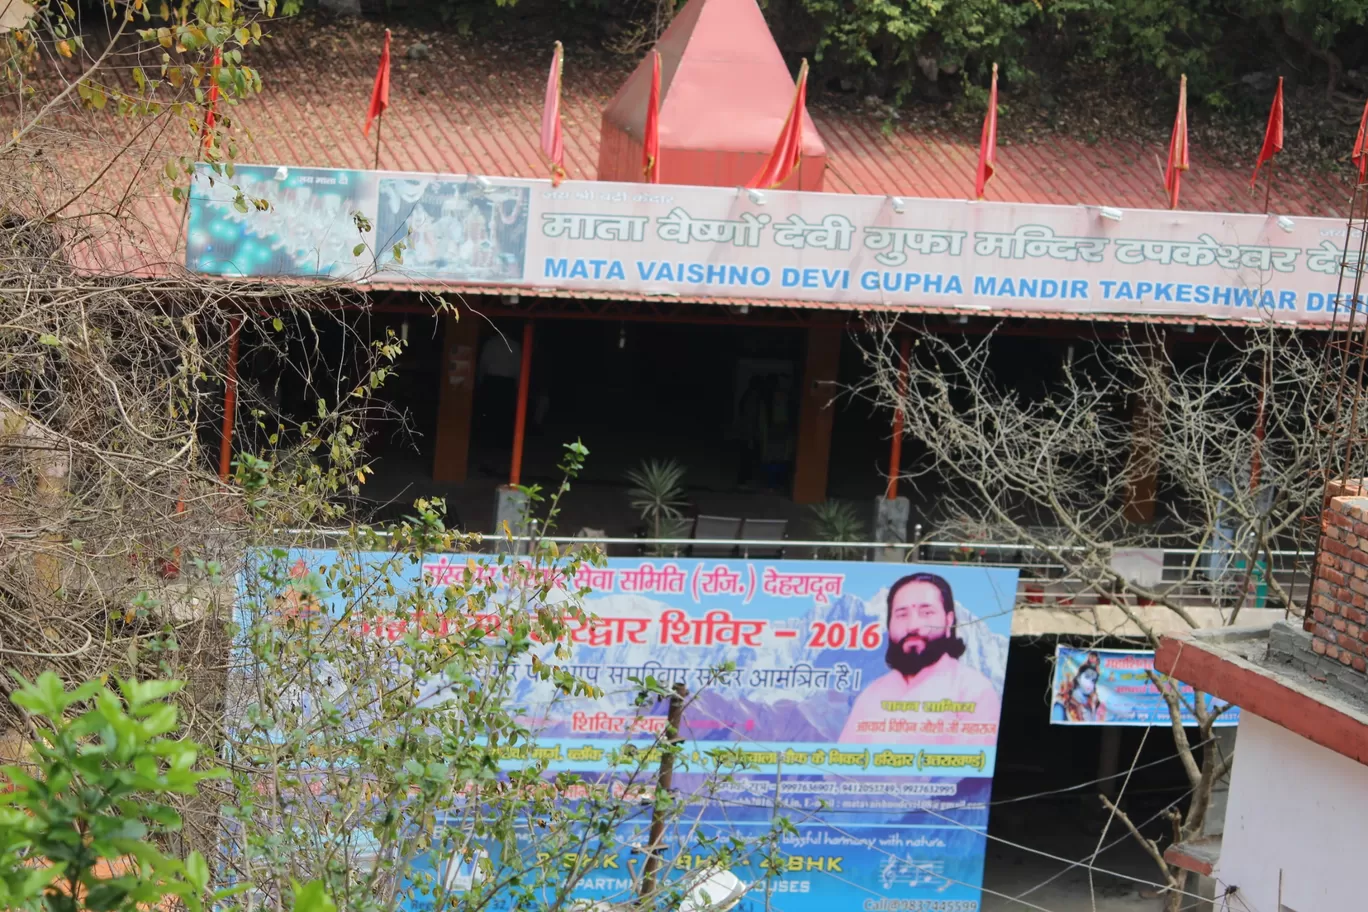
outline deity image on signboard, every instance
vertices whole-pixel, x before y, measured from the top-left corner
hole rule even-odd
[[[223,276],[277,276],[362,279],[372,267],[366,236],[359,230],[355,216],[369,208],[375,192],[374,176],[362,171],[254,166],[238,166],[229,177],[201,164],[192,183],[188,209],[186,264],[192,271]],[[363,251],[356,253],[357,242],[363,242]]]
[[[1059,644],[1055,651],[1050,719],[1052,725],[1165,726],[1172,724],[1170,707],[1159,685],[1176,687],[1180,700],[1180,719],[1184,725],[1197,725],[1193,707],[1196,696],[1191,685],[1169,681],[1154,672],[1154,654],[1150,650],[1082,648]],[[1217,702],[1208,694],[1204,698],[1207,711],[1215,715],[1214,726],[1232,726],[1238,724],[1240,709]]]
[[[1002,700],[990,679],[965,661],[966,644],[959,634],[954,597],[950,584],[943,576],[922,572],[903,576],[890,587],[887,598],[885,663],[890,670],[870,683],[856,699],[839,739],[843,743],[919,743],[994,744],[996,739]]]
[[[1052,710],[1051,721],[1101,722],[1106,720],[1106,708],[1099,693],[1100,659],[1096,652],[1088,652],[1083,662],[1057,691]]]
[[[382,271],[420,278],[503,282],[523,278],[530,192],[527,187],[503,186],[486,187],[466,179],[405,178],[382,178],[379,183],[379,211],[377,219],[377,246]],[[404,244],[396,258],[394,246]]]

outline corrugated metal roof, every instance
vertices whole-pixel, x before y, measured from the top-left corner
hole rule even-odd
[[[539,178],[547,174],[539,150],[540,110],[548,55],[487,41],[395,27],[391,103],[380,128],[381,169]],[[263,95],[224,112],[236,119],[239,162],[364,169],[375,166],[374,137],[366,140],[361,131],[384,27],[372,22],[350,22],[344,27],[282,21],[262,47],[249,49],[245,62],[264,73]],[[971,191],[977,151],[973,139],[893,123],[830,99],[812,101],[812,114],[828,150],[826,189],[833,192],[959,199]],[[1163,206],[1161,146],[1153,143],[1091,143],[1049,133],[1022,138],[1000,133],[999,166],[988,198],[1005,201],[1149,208]],[[566,50],[563,103],[567,171],[573,179],[595,178],[601,111],[630,72],[634,60],[605,66],[600,55],[583,64],[572,43]],[[147,187],[135,201],[146,236],[122,239],[117,257],[103,256],[106,265],[156,272],[182,259],[182,208],[161,187]],[[1182,207],[1210,211],[1262,211],[1262,193],[1248,189],[1248,170],[1206,163],[1201,146],[1193,145],[1193,168],[1184,177]],[[1279,171],[1271,208],[1285,214],[1342,217],[1351,190],[1344,174],[1300,175]],[[851,305],[790,301],[699,298],[687,300],[716,304],[851,309]],[[546,289],[519,289],[530,296],[606,297]],[[511,289],[451,286],[462,292],[504,294]],[[926,313],[974,313],[968,308],[927,307]],[[406,53],[419,42],[427,53],[411,60]],[[190,151],[181,135],[173,152]],[[372,288],[408,288],[413,286],[377,283]],[[1084,315],[1083,319],[1131,319],[1126,317]],[[1024,312],[1005,315],[1041,318],[1046,314]],[[1184,317],[1174,323],[1207,322]],[[1251,157],[1258,137],[1251,135]]]
[[[1180,326],[1228,326],[1264,322],[1262,318],[1236,318],[1222,319],[1184,315],[1065,312],[963,306],[832,302],[792,299],[740,298],[679,295],[650,295],[618,291],[609,296],[601,292],[536,287],[486,286],[451,283],[421,283],[385,281],[371,281],[364,286],[371,291],[407,291],[441,294],[507,296],[516,294],[525,297],[595,301],[607,299],[618,301],[714,305],[732,307],[753,306],[813,310],[897,313],[910,315],[944,315],[974,318],[1009,318],[1065,321],[1140,322]]]

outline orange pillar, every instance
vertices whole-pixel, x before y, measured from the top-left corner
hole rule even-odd
[[[240,333],[242,321],[239,316],[231,319],[225,383],[224,409],[219,467],[219,476],[221,480],[228,480],[231,468],[232,442],[234,431],[237,387],[238,381],[238,358]]]
[[[479,322],[475,319],[460,319],[455,312],[444,315],[443,354],[432,475],[434,482],[464,483],[468,473],[470,440],[474,408],[474,392]]]
[[[1251,493],[1257,493],[1261,475],[1261,467],[1262,449],[1266,434],[1266,400],[1268,384],[1269,362],[1269,357],[1266,353],[1262,370],[1260,388],[1258,394],[1256,415],[1254,431],[1254,441],[1251,459],[1251,472],[1250,487]]]
[[[1129,522],[1145,524],[1153,521],[1157,499],[1158,465],[1154,438],[1156,422],[1153,403],[1141,396],[1137,396],[1132,412],[1132,448],[1129,462],[1126,468],[1126,491],[1123,515]]]
[[[1132,414],[1132,446],[1125,472],[1125,502],[1123,506],[1123,517],[1132,523],[1147,524],[1154,520],[1157,499],[1159,475],[1159,436],[1162,432],[1159,406],[1143,390],[1135,396]],[[1162,370],[1168,338],[1161,341],[1151,341],[1144,348],[1145,355],[1151,360],[1151,370]]]
[[[808,329],[807,351],[799,410],[792,499],[799,504],[819,503],[826,499],[834,410],[830,403],[837,393],[836,383],[843,329],[838,326],[815,326]]]
[[[899,366],[898,398],[899,402],[895,409],[893,422],[888,485],[886,495],[888,500],[896,500],[900,470],[904,417],[901,402],[907,396],[909,380],[908,360],[910,356],[910,337],[903,335],[899,348],[900,359]]]
[[[520,485],[530,374],[530,370],[534,333],[534,321],[529,318],[524,321],[522,348],[514,427],[509,486]]]

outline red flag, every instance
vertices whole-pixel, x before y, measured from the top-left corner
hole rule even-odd
[[[1368,177],[1368,104],[1366,102],[1356,139],[1353,153],[1351,158],[1358,171],[1358,183],[1363,184]]]
[[[386,29],[379,65],[375,79],[364,129],[363,134],[368,136],[372,121],[386,110],[389,104],[390,76],[390,31]]]
[[[1165,172],[1165,187],[1170,199],[1170,209],[1176,209],[1178,205],[1181,185],[1181,174],[1189,169],[1189,156],[1186,93],[1186,75],[1180,78],[1180,88],[1178,109],[1170,141],[1167,166]]]
[[[652,71],[652,79],[645,118],[643,137],[643,174],[646,183],[660,184],[659,149],[659,104],[661,73],[660,66],[660,55],[658,51],[653,51]]]
[[[1255,186],[1260,167],[1271,160],[1283,148],[1284,126],[1283,77],[1279,77],[1274,99],[1271,108],[1263,142],[1250,183],[1251,189]]]
[[[998,68],[996,62],[992,68],[992,78],[987,110],[982,128],[978,162],[976,175],[975,196],[976,200],[983,200],[986,186],[995,173],[996,144],[997,134],[997,101],[998,95],[997,84]]]
[[[208,106],[202,131],[202,144],[205,151],[211,147],[214,128],[216,124],[216,107],[219,96],[218,74],[222,65],[222,48],[215,48],[212,67],[210,71],[210,84],[208,94]]]
[[[774,148],[762,169],[745,186],[754,189],[771,189],[779,186],[791,176],[801,162],[802,144],[802,126],[805,114],[806,83],[808,72],[808,65],[805,58],[801,64],[796,84],[794,100]]]
[[[546,88],[541,133],[541,147],[550,167],[552,185],[557,187],[566,175],[564,168],[564,146],[560,111],[562,74],[563,70],[563,48],[561,42],[557,41],[554,46],[553,59]]]

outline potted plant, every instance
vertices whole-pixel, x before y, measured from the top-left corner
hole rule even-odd
[[[655,539],[679,537],[686,533],[688,526],[683,511],[687,504],[683,483],[684,469],[676,460],[647,460],[637,468],[627,473],[627,479],[631,484],[628,493],[631,498],[631,505],[645,524],[648,537]],[[666,549],[656,546],[650,550],[658,554],[677,549]]]
[[[815,539],[836,543],[865,541],[866,537],[865,525],[854,505],[844,501],[826,501],[810,506],[810,521]],[[841,560],[859,558],[859,549],[836,547],[816,549],[816,557]]]

